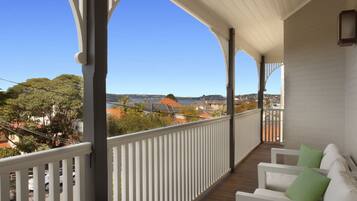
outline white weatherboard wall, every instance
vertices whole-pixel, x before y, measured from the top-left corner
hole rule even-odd
[[[235,115],[235,163],[236,165],[244,159],[254,148],[260,144],[260,118],[261,110],[259,109],[255,109],[257,110],[252,110],[241,113]]]
[[[337,36],[338,14],[343,9],[345,0],[313,0],[299,11],[285,21],[284,25],[285,49],[285,116],[284,132],[287,147],[298,147],[302,143],[310,145],[318,148],[322,148],[331,142],[336,143],[342,150],[344,146],[345,114],[345,50],[337,45]]]
[[[345,137],[346,153],[352,155],[356,160],[357,158],[357,100],[357,47],[355,44],[354,46],[345,48],[346,54],[346,74],[345,72],[346,77],[345,92],[346,93],[345,98],[345,118],[346,122],[345,127]],[[346,9],[357,9],[357,1],[353,0],[348,2]]]

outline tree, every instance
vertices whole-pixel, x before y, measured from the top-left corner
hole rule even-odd
[[[133,108],[129,109],[119,118],[113,115],[108,115],[108,136],[114,136],[126,134],[146,130],[172,125],[173,121],[172,117],[159,114],[155,113],[147,113],[140,109],[141,108],[135,109],[137,108]]]
[[[194,121],[198,121],[200,119],[199,116],[199,112],[192,106],[184,106],[180,108],[181,115],[182,113],[186,118],[186,120],[190,122]]]
[[[247,102],[242,102],[236,105],[235,110],[236,113],[240,113],[248,110],[256,109],[257,107],[257,103],[253,101],[249,102],[250,101],[245,101]]]
[[[20,142],[18,143],[16,143],[16,149],[22,152],[29,153],[36,151],[39,146],[39,145],[36,141],[36,140],[34,136],[21,136],[20,138]]]
[[[20,153],[17,149],[11,148],[0,148],[0,158],[12,157],[13,156],[20,155]]]
[[[83,106],[82,102],[83,96],[83,82],[81,77],[73,75],[62,75],[52,80],[45,78],[40,78],[30,79],[23,83],[15,85],[7,90],[5,102],[0,108],[0,120],[9,123],[13,130],[22,136],[33,135],[35,139],[35,143],[47,144],[51,147],[61,146],[70,139],[77,139],[79,134],[74,128],[73,123],[77,120],[82,118],[83,112]],[[33,131],[44,133],[46,136],[34,135],[33,133],[24,131],[21,127],[26,127]],[[3,131],[9,135],[8,131]]]
[[[172,94],[168,94],[167,96],[166,94],[166,98],[168,98],[175,101],[176,102],[178,102],[177,98]]]

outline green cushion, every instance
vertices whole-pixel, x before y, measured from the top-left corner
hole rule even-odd
[[[286,196],[292,200],[295,201],[320,201],[326,190],[330,181],[330,179],[309,168],[306,168],[296,179],[287,190],[286,192]]]
[[[300,150],[299,156],[298,163],[297,165],[299,166],[311,168],[319,168],[323,156],[323,152],[322,151],[310,148],[305,145],[301,145]]]

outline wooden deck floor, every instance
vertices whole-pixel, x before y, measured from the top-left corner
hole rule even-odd
[[[228,176],[220,183],[209,193],[201,200],[208,201],[235,201],[235,194],[237,191],[250,192],[254,192],[258,185],[257,178],[257,165],[261,162],[270,162],[270,151],[272,147],[282,147],[278,145],[262,144],[256,149],[243,161],[237,166],[234,173]]]

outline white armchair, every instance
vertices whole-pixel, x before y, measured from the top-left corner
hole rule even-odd
[[[285,187],[280,191],[285,191],[287,188],[296,178],[304,169],[304,167],[285,165],[269,163],[261,163],[259,164],[258,165],[258,187],[260,188],[264,188],[264,189],[268,188],[267,181],[269,172],[270,173],[277,173],[280,177],[278,182],[284,183]],[[323,169],[313,169],[318,172],[319,172],[324,175],[327,175],[328,171]]]
[[[299,157],[300,151],[298,150],[290,149],[272,148],[271,153],[271,164],[262,164],[260,169],[265,169],[266,171],[260,171],[259,176],[259,180],[260,186],[263,186],[265,188],[276,191],[285,191],[293,182],[296,179],[297,175],[287,173],[287,171],[291,172],[292,171],[298,171],[303,169],[302,167],[286,165],[277,165],[277,155],[294,156]],[[315,169],[322,173],[326,173],[331,167],[334,162],[339,159],[344,160],[343,156],[339,154],[337,146],[333,144],[329,144],[323,151],[324,155],[321,162],[319,169]],[[275,171],[267,171],[267,170],[279,169],[279,170]]]
[[[290,199],[286,198],[283,194],[281,195],[277,195],[273,197],[271,196],[267,196],[259,194],[256,192],[260,189],[257,189],[257,190],[254,194],[250,193],[239,192],[239,190],[236,194],[236,201],[291,201]]]
[[[291,201],[285,194],[284,192],[275,191],[264,188],[265,183],[264,179],[264,175],[268,172],[274,172],[287,174],[296,176],[300,174],[303,170],[303,168],[295,166],[291,166],[287,167],[283,165],[264,163],[260,163],[258,167],[259,187],[254,193],[236,192],[236,201]],[[317,171],[328,176],[331,180],[331,181],[322,200],[325,201],[352,201],[357,200],[357,191],[356,186],[352,184],[352,179],[347,171],[348,171],[342,161],[336,161],[333,165],[329,172],[319,169],[314,169]]]
[[[276,148],[272,148],[271,151],[271,163],[277,164],[275,163],[277,163],[277,157],[278,155],[282,155],[297,156],[298,157],[300,152],[299,150],[289,149]]]

